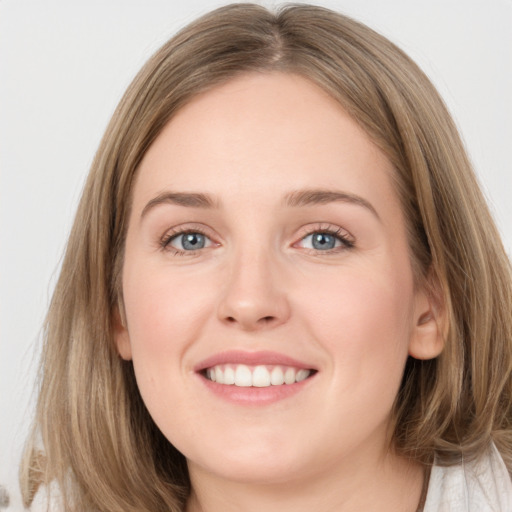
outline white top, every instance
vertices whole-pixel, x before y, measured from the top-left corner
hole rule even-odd
[[[423,512],[512,512],[512,481],[503,460],[496,448],[493,444],[487,455],[470,463],[447,467],[434,465],[431,471],[427,494]],[[30,510],[34,512],[47,512],[48,496],[43,487],[37,494]],[[58,489],[50,487],[50,494],[58,501]],[[51,508],[58,511],[59,506]]]
[[[503,460],[496,448],[493,444],[488,454],[480,459],[470,463],[447,467],[433,466],[430,477],[426,501],[422,512],[512,512],[512,481]]]

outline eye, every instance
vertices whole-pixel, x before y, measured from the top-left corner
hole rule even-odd
[[[314,233],[307,236],[302,239],[303,246],[307,248],[312,248],[318,250],[329,250],[341,245],[341,242],[333,234],[327,233],[317,232],[319,233]]]
[[[178,252],[188,252],[200,250],[211,246],[212,242],[204,233],[190,231],[176,234],[172,234],[166,239],[162,241],[162,245],[166,248],[172,247]]]
[[[296,245],[304,249],[323,252],[334,252],[348,248],[350,248],[354,246],[353,242],[342,229],[331,230],[322,229],[311,232],[302,238]]]

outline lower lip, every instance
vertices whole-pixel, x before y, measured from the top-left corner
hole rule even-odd
[[[292,384],[285,384],[277,386],[259,387],[241,387],[233,385],[226,385],[217,383],[210,380],[199,374],[198,375],[207,389],[219,397],[234,404],[251,406],[268,405],[286,399],[295,395],[306,388],[315,375],[309,377],[303,381]]]

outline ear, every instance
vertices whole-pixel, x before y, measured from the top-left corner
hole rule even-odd
[[[119,355],[125,360],[131,360],[132,358],[131,344],[129,334],[126,325],[126,321],[123,304],[118,303],[113,312],[114,341]]]
[[[409,346],[409,355],[417,359],[432,359],[440,355],[444,348],[446,338],[448,330],[448,325],[446,309],[440,284],[437,279],[430,275],[427,282],[418,289],[415,295],[414,314],[412,330]]]

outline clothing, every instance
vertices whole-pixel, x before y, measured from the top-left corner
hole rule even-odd
[[[512,512],[512,481],[503,460],[496,447],[492,445],[488,453],[480,459],[470,463],[447,467],[434,465],[431,471],[426,501],[422,512]]]
[[[512,481],[501,456],[493,444],[489,451],[484,457],[470,463],[446,467],[434,465],[431,470],[426,500],[422,512],[512,512]],[[45,488],[38,491],[30,512],[47,512],[47,498]],[[54,487],[50,493],[58,500],[58,490]],[[58,506],[50,510],[61,510]]]

